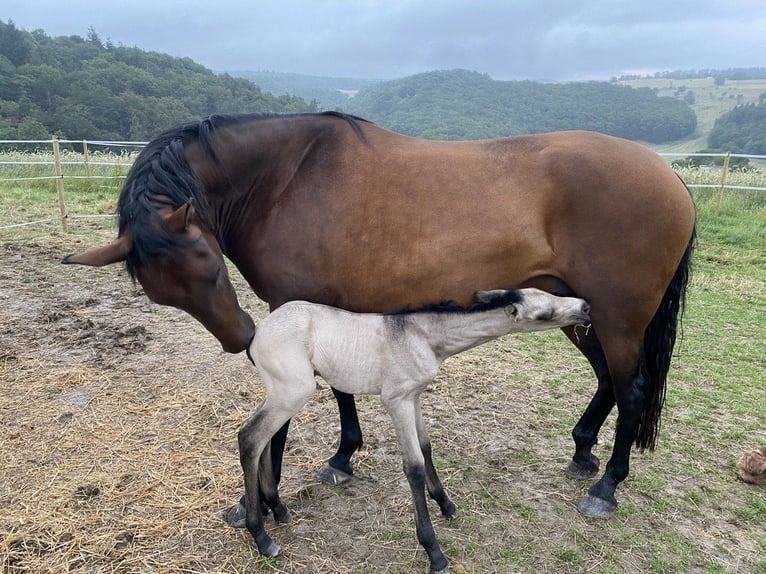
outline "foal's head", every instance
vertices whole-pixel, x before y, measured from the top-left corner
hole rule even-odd
[[[504,290],[478,291],[475,296],[481,304],[498,307],[503,306],[508,317],[513,321],[524,325],[523,331],[535,331],[586,323],[590,321],[589,317],[590,307],[588,303],[582,299],[573,297],[560,297],[535,288],[525,288],[511,291]]]

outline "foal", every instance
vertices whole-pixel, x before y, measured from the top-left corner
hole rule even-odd
[[[430,443],[421,413],[420,394],[437,375],[441,364],[448,357],[511,332],[530,332],[588,322],[589,305],[582,299],[555,296],[539,290],[529,289],[477,292],[476,297],[480,302],[467,309],[449,304],[391,314],[357,314],[326,306],[296,300],[279,307],[258,325],[249,352],[261,375],[267,390],[266,398],[238,434],[241,465],[244,470],[246,525],[262,555],[276,556],[280,549],[265,532],[259,492],[277,521],[288,521],[289,513],[280,500],[271,467],[270,442],[273,435],[307,403],[316,388],[314,377],[317,373],[333,388],[352,394],[378,394],[394,425],[414,503],[417,538],[428,554],[432,573],[448,573],[447,561],[437,543],[426,503],[425,488],[447,518],[455,517],[455,506],[448,498],[433,466]]]

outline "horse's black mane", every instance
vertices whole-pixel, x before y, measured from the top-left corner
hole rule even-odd
[[[429,304],[414,309],[408,308],[403,309],[386,314],[392,316],[399,316],[408,315],[416,313],[473,313],[492,310],[507,306],[521,301],[522,297],[518,289],[512,289],[503,292],[495,296],[486,302],[478,302],[466,307],[464,307],[452,301],[447,301],[435,304]]]
[[[219,163],[212,145],[212,137],[215,131],[222,128],[269,118],[313,115],[334,117],[346,121],[364,142],[364,135],[359,123],[366,120],[338,112],[323,112],[311,114],[224,114],[212,115],[198,122],[187,123],[168,130],[151,141],[140,153],[129,173],[120,194],[116,210],[119,216],[119,236],[129,230],[132,241],[132,247],[126,259],[126,267],[130,276],[135,279],[137,270],[153,259],[171,252],[182,244],[179,239],[165,230],[158,213],[158,205],[168,205],[175,209],[188,202],[194,203],[197,216],[205,224],[208,211],[207,198],[199,180],[190,167],[184,153],[185,145],[197,141],[213,162]]]

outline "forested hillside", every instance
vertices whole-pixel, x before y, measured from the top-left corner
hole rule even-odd
[[[738,153],[744,153],[762,155],[766,155],[766,93],[761,96],[760,104],[751,103],[736,107],[716,120],[709,137],[710,148]]]
[[[657,97],[651,89],[637,89],[606,82],[566,83],[557,84],[522,81],[495,81],[487,75],[463,70],[430,72],[392,81],[378,83],[364,88],[350,100],[344,109],[377,122],[391,130],[410,135],[438,139],[474,139],[569,129],[587,129],[631,139],[656,143],[680,139],[695,131],[696,116],[686,103],[672,98]]]
[[[317,107],[323,110],[334,110],[346,107],[349,98],[362,88],[380,81],[371,79],[325,77],[270,71],[228,71],[231,75],[251,80],[265,91],[276,95],[290,94],[299,96],[308,102],[316,102]]]
[[[302,98],[288,95],[277,97],[262,92],[260,88],[248,80],[215,73],[187,58],[182,59],[155,52],[103,43],[93,30],[85,39],[78,36],[50,37],[40,30],[29,32],[16,28],[13,22],[0,22],[0,139],[43,139],[52,134],[71,139],[91,139],[146,140],[167,127],[217,112],[306,111],[312,108]]]

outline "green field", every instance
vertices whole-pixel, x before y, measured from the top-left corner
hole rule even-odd
[[[676,152],[693,152],[708,148],[708,137],[716,119],[739,104],[758,103],[760,95],[766,93],[766,79],[750,80],[726,80],[723,85],[716,86],[712,77],[696,79],[673,79],[669,78],[620,81],[619,83],[637,88],[646,87],[657,90],[659,96],[683,98],[687,91],[694,92],[695,102],[690,106],[697,115],[698,123],[696,133],[690,138],[666,144],[649,146],[657,151]]]

